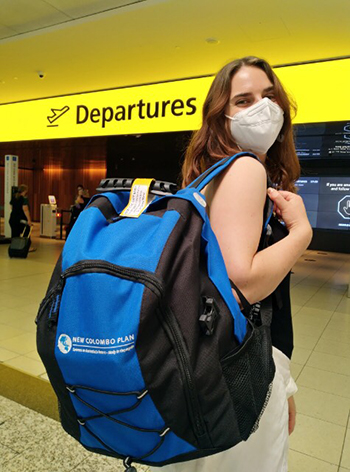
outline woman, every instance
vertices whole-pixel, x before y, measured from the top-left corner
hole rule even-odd
[[[271,328],[273,351],[276,369],[271,396],[267,407],[261,419],[259,428],[248,440],[225,452],[195,461],[165,467],[166,471],[187,472],[214,472],[287,472],[288,435],[294,430],[296,412],[293,397],[297,387],[290,375],[289,365],[293,347],[293,337],[289,288],[289,272],[311,241],[312,232],[301,198],[295,194],[294,181],[298,178],[300,170],[294,146],[291,119],[291,104],[280,82],[266,61],[252,56],[228,63],[216,76],[203,106],[203,123],[201,129],[195,133],[188,149],[183,167],[183,184],[187,185],[218,160],[241,151],[250,151],[256,154],[259,160],[247,156],[238,158],[228,169],[210,183],[204,191],[211,225],[219,243],[226,265],[229,277],[252,305],[273,294],[273,317]],[[279,190],[268,188],[268,196],[274,202],[275,216],[271,221],[272,235],[268,248],[258,251],[263,224],[263,212],[266,199],[267,175]],[[283,220],[284,226],[277,220]]]
[[[80,183],[77,187],[77,193],[75,203],[71,208],[71,216],[70,220],[68,224],[65,228],[66,232],[66,240],[69,234],[73,227],[77,219],[80,214],[84,209],[88,203],[90,199],[89,190],[84,188]]]
[[[12,210],[10,216],[9,223],[11,227],[11,238],[19,237],[23,232],[26,227],[32,226],[32,222],[29,209],[29,205],[27,196],[28,192],[28,186],[22,183],[18,188],[17,192],[15,193],[10,202],[11,208]]]

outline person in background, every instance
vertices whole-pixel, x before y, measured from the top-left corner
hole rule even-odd
[[[78,192],[77,195],[75,202],[75,205],[78,209],[79,213],[83,210],[89,201],[90,199],[89,190],[84,188],[81,185],[77,187]]]
[[[83,210],[89,201],[90,199],[89,195],[89,191],[88,189],[84,189],[83,185],[79,184],[78,186],[77,184],[77,193],[74,204],[71,208],[71,217],[69,222],[67,226],[66,227],[66,240],[77,219],[79,215]]]
[[[32,226],[32,222],[30,213],[29,209],[29,205],[27,196],[28,192],[28,186],[22,183],[18,188],[17,192],[15,192],[10,202],[11,208],[11,212],[9,222],[11,229],[11,236],[12,238],[21,236],[25,228]]]

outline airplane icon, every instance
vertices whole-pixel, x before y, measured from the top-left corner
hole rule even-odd
[[[47,118],[50,124],[49,127],[53,123],[70,109],[69,106],[65,106],[61,109],[54,109],[52,108],[51,110],[53,114],[54,115],[48,116],[47,117]],[[57,126],[59,125],[54,125]]]

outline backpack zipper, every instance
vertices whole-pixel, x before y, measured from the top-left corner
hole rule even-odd
[[[76,263],[61,274],[60,279],[56,286],[50,291],[41,304],[36,320],[38,322],[48,304],[52,301],[52,305],[48,322],[50,327],[57,323],[62,293],[66,279],[70,277],[86,273],[100,272],[132,281],[136,281],[141,283],[153,291],[160,301],[160,311],[162,323],[164,322],[166,331],[174,347],[180,367],[180,372],[184,383],[189,412],[195,434],[198,439],[206,435],[206,431],[203,418],[201,413],[189,358],[182,334],[172,312],[162,304],[162,300],[164,296],[164,291],[162,283],[155,275],[147,271],[119,266],[106,261],[92,260]]]
[[[180,354],[178,358],[181,370],[181,375],[187,386],[186,393],[187,398],[186,399],[191,406],[189,409],[192,423],[195,427],[197,439],[206,435],[206,430],[198,401],[198,397],[193,379],[192,369],[191,369],[186,347],[183,338],[182,334],[172,312],[163,306],[160,311],[163,320],[169,329],[166,329],[167,333],[176,349],[176,353]],[[206,444],[201,447],[208,447]]]
[[[56,285],[49,291],[41,303],[39,307],[38,313],[35,320],[36,325],[39,321],[45,310],[47,306],[51,303],[51,308],[49,314],[49,319],[51,319],[52,311],[58,311],[59,305],[59,301],[63,287],[64,283],[61,274],[60,279]]]
[[[58,282],[50,291],[46,296],[40,305],[38,314],[35,320],[37,324],[48,304],[54,300],[49,319],[51,325],[57,322],[60,304],[61,295],[63,290],[66,279],[70,277],[86,273],[106,273],[113,276],[118,276],[124,279],[141,282],[149,288],[154,287],[158,290],[156,294],[160,298],[163,294],[163,290],[161,282],[152,273],[138,269],[132,269],[120,266],[105,261],[93,260],[91,261],[84,261],[76,263],[67,269],[61,274]]]

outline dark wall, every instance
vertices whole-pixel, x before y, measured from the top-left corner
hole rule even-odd
[[[314,232],[311,244],[310,243],[309,249],[316,250],[328,251],[342,253],[350,253],[350,234],[345,232],[316,229],[314,229]]]
[[[74,202],[77,184],[81,184],[88,189],[91,195],[95,194],[100,180],[108,177],[152,177],[163,180],[176,182],[179,177],[183,155],[192,132],[160,133],[135,136],[117,136],[34,141],[6,143],[0,143],[0,215],[3,216],[4,194],[3,186],[4,182],[4,155],[9,154],[19,155],[19,168],[18,183],[29,185],[29,202],[33,221],[40,221],[40,203],[48,203],[47,195],[52,194],[56,196],[59,209],[69,209]]]
[[[185,151],[192,133],[193,132],[175,132],[171,133],[159,133],[140,135],[136,136],[132,135],[126,136],[113,136],[108,138],[107,149],[107,177],[113,177],[134,178],[139,177],[152,178],[179,183],[180,179],[181,166]]]
[[[306,159],[300,161],[302,173],[303,176],[350,176],[350,155],[348,158],[338,159],[328,159],[324,158],[320,159]]]
[[[48,203],[48,194],[55,194],[59,209],[68,209],[74,202],[77,184],[82,184],[93,195],[101,179],[106,178],[106,136],[97,138],[82,138],[23,142],[5,143],[0,143],[0,199],[1,215],[3,215],[4,195],[4,156],[8,154],[19,155],[19,164],[18,183],[28,185],[29,189],[28,195],[31,213],[33,221],[39,221],[40,203]]]

